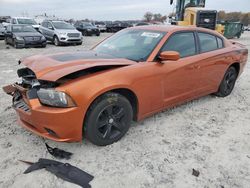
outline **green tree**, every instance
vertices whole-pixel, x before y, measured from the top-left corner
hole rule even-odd
[[[153,15],[154,17],[153,13],[149,12],[146,12],[144,16],[145,21],[149,22],[152,21]]]

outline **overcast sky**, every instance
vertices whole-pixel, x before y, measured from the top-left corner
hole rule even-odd
[[[78,19],[82,19],[87,18],[97,20],[118,20],[141,19],[146,11],[150,11],[154,13],[160,13],[166,15],[173,11],[174,6],[170,6],[169,1],[171,0],[0,0],[0,16],[4,16],[8,15],[13,16],[21,16],[25,11],[30,16],[47,13],[47,15],[55,15],[60,18],[64,18],[67,19],[71,18]],[[207,2],[206,8],[210,9],[230,11],[235,11],[250,12],[250,0],[206,0]]]

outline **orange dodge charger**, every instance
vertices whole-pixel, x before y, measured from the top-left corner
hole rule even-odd
[[[102,146],[111,144],[122,138],[128,130],[132,120],[138,121],[162,110],[205,95],[212,94],[222,97],[226,97],[231,93],[238,78],[247,62],[248,50],[241,44],[227,40],[217,32],[201,28],[172,26],[142,26],[122,30],[99,44],[89,51],[70,53],[63,53],[51,55],[36,55],[18,61],[27,67],[17,70],[18,77],[23,78],[21,82],[10,85],[3,88],[6,93],[13,96],[13,106],[17,113],[19,122],[22,126],[43,137],[57,141],[73,142],[82,140],[83,135],[94,144]]]

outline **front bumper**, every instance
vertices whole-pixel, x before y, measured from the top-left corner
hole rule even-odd
[[[98,29],[96,30],[86,30],[86,34],[89,36],[96,35],[100,35],[100,30]]]
[[[21,48],[24,47],[39,47],[46,46],[47,43],[46,40],[32,41],[21,40],[17,40],[16,42],[17,46]]]
[[[69,37],[66,35],[64,36],[60,36],[58,37],[60,42],[63,43],[68,44],[72,44],[77,43],[78,44],[82,43],[82,37]]]
[[[38,135],[48,139],[60,142],[76,142],[82,140],[82,131],[83,119],[82,114],[78,107],[70,108],[57,108],[49,107],[41,105],[41,104],[37,98],[33,99],[29,99],[25,96],[28,91],[21,89],[14,85],[11,85],[3,88],[6,93],[13,95],[13,106],[18,116],[18,121],[20,125]],[[17,93],[19,93],[19,97],[17,97]]]
[[[0,39],[4,39],[5,38],[5,34],[0,32]]]

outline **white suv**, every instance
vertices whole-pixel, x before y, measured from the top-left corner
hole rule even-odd
[[[82,43],[82,36],[81,32],[77,31],[75,27],[66,22],[62,21],[50,21],[46,20],[42,22],[40,27],[39,30],[45,37],[47,40],[51,41],[57,46],[61,45],[62,44],[74,44],[81,45]]]
[[[12,17],[10,21],[10,24],[19,24],[32,25],[34,29],[35,28],[37,31],[39,28],[39,24],[37,24],[35,20],[31,18],[23,17]]]

